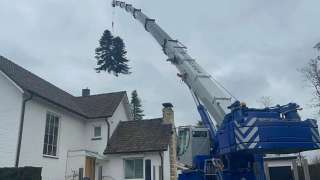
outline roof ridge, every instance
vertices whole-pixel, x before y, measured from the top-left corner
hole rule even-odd
[[[88,98],[97,96],[108,95],[115,94],[126,93],[126,91],[114,91],[116,92],[105,93],[95,94],[87,96],[73,96],[77,99],[78,98]]]
[[[132,123],[149,123],[157,121],[161,121],[159,122],[163,121],[163,119],[161,116],[160,118],[156,118],[148,119],[138,120],[124,121],[120,121],[121,124]]]

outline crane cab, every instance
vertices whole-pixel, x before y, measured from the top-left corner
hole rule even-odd
[[[199,156],[200,155],[204,156],[206,155],[210,155],[210,151],[211,143],[208,129],[203,127],[189,126],[180,126],[182,127],[178,127],[178,138],[177,151],[178,161],[183,164],[190,166],[190,167],[193,166],[193,160],[195,156]]]

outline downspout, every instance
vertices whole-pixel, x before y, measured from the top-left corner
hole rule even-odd
[[[33,94],[31,93],[30,92],[30,96],[26,98],[25,96],[24,96],[22,104],[21,116],[20,120],[18,136],[18,141],[16,154],[15,167],[18,167],[19,166],[19,162],[20,156],[21,146],[23,130],[25,114],[26,103],[32,99],[33,98]],[[24,95],[26,95],[25,93]]]
[[[161,179],[159,180],[163,180],[164,178],[164,165],[163,154],[162,153],[164,152],[160,151],[159,152],[159,153],[161,161],[161,172],[158,173],[161,173]]]
[[[109,123],[108,118],[105,119],[105,120],[107,124],[108,131],[107,138],[107,144],[109,144],[110,136],[110,121]]]

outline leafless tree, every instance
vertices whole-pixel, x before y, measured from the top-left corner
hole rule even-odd
[[[320,106],[320,71],[319,66],[320,56],[310,60],[306,66],[301,69],[300,70],[300,71],[303,75],[306,81],[313,89],[313,96],[314,94],[313,105],[314,107],[319,108]],[[320,51],[320,44],[319,42],[319,47],[316,46],[314,47]]]
[[[256,101],[264,108],[272,106],[273,102],[272,103],[272,98],[269,96],[262,96],[261,98]]]

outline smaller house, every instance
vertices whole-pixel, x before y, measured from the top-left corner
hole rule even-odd
[[[42,180],[81,180],[86,176],[93,180],[122,180],[126,179],[145,180],[166,180],[176,176],[175,171],[175,146],[171,145],[175,137],[172,133],[173,115],[172,105],[165,104],[163,109],[164,118],[141,121],[131,121],[131,117],[127,94],[125,91],[91,95],[89,89],[84,89],[81,96],[74,96],[0,55],[0,163],[0,167],[20,167],[29,166],[42,167]]]
[[[106,169],[112,170],[110,172],[106,171],[108,177],[123,177],[123,179],[142,179],[149,180],[166,179],[170,179],[169,174],[163,172],[169,172],[170,165],[169,158],[169,143],[171,136],[171,124],[164,124],[162,119],[153,119],[138,121],[134,121],[120,122],[112,136],[108,145],[104,153],[107,155],[110,162]],[[113,165],[118,164],[125,167],[125,171],[123,171],[116,166]]]

